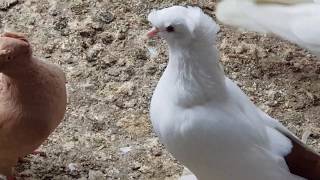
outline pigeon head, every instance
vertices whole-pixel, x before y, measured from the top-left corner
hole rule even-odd
[[[190,45],[190,43],[194,43],[198,42],[208,44],[213,44],[216,36],[215,34],[219,31],[219,26],[207,15],[198,7],[191,7],[174,6],[159,10],[154,10],[150,13],[148,17],[148,21],[152,24],[153,28],[146,34],[150,38],[158,36],[166,40],[170,44],[186,45]]]
[[[31,57],[32,53],[32,51],[29,43],[26,39],[22,34],[14,33],[4,33],[4,34],[0,36],[0,70],[3,70],[4,67],[12,67],[10,66],[6,66],[9,64],[13,64],[17,65],[29,58]]]

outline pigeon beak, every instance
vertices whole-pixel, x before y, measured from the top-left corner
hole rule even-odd
[[[152,29],[147,32],[147,37],[150,38],[154,38],[156,36],[158,36],[156,35],[160,32],[159,28],[155,27],[152,28]]]

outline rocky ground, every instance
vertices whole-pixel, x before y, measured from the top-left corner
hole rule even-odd
[[[60,65],[66,73],[68,80],[67,84],[69,99],[67,112],[64,121],[43,145],[41,150],[46,152],[47,156],[28,156],[29,162],[17,165],[17,172],[25,179],[124,179],[175,179],[181,172],[182,168],[159,143],[151,128],[148,115],[148,108],[152,92],[167,62],[167,54],[163,43],[158,44],[159,55],[155,58],[149,58],[147,47],[142,38],[149,26],[146,16],[151,9],[164,7],[176,4],[197,4],[214,18],[215,1],[185,1],[175,0],[169,1],[115,0],[3,0],[0,3],[0,31],[17,31],[25,33],[32,43],[36,55],[46,61]],[[237,31],[228,27],[222,26],[219,36],[219,48],[221,52],[221,61],[228,76],[236,81],[258,106],[281,121],[293,132],[299,136],[309,129],[312,133],[307,143],[319,152],[320,148],[320,62],[306,51],[275,37]]]

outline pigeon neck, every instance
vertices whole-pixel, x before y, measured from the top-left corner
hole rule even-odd
[[[53,99],[52,93],[53,95],[59,87],[59,83],[50,83],[53,82],[57,82],[58,80],[57,76],[53,72],[48,65],[36,59],[32,59],[27,65],[24,70],[18,68],[17,72],[12,71],[4,73],[2,77],[6,85],[5,89],[6,97],[12,101],[20,105],[23,105],[25,109],[29,109],[28,112],[32,112],[41,108],[47,109],[49,105],[41,106],[46,103],[47,103]],[[58,96],[53,98],[59,98]],[[35,109],[36,106],[38,109]]]
[[[13,91],[19,94],[20,90],[22,92],[29,92],[31,98],[31,94],[36,94],[35,90],[39,83],[40,82],[46,83],[43,81],[45,80],[42,74],[47,74],[47,72],[39,72],[44,70],[42,63],[35,59],[31,58],[28,62],[29,63],[24,63],[24,67],[19,64],[19,66],[12,67],[14,66],[7,66],[5,70],[2,72],[6,80],[14,89],[18,90],[17,92]]]
[[[169,78],[173,77],[173,82],[178,90],[178,97],[180,97],[179,101],[186,106],[202,104],[212,100],[213,99],[217,100],[221,99],[225,97],[225,78],[224,73],[218,61],[218,54],[217,49],[212,46],[196,46],[190,47],[178,48],[169,47],[169,54],[170,58],[166,72]]]
[[[33,57],[29,56],[25,56],[24,58],[14,59],[4,64],[0,67],[0,72],[13,79],[25,79],[29,77],[27,76],[25,75],[28,74],[32,73],[34,69],[37,69],[37,65],[36,61]]]

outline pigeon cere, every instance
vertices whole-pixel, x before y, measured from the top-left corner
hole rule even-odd
[[[160,1],[126,0],[0,0],[0,180],[198,180],[320,180],[320,0],[166,0]]]

